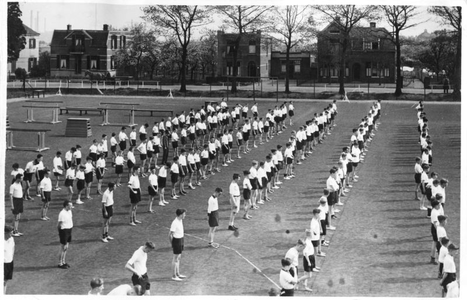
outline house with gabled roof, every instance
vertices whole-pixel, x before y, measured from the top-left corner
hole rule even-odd
[[[395,83],[395,58],[396,54],[395,47],[391,40],[391,34],[383,27],[376,27],[376,23],[371,22],[369,27],[357,26],[352,29],[345,61],[345,82],[364,83]],[[318,54],[317,58],[318,68],[318,82],[329,83],[334,83],[338,82],[340,67],[340,61],[339,61],[343,38],[343,34],[335,23],[331,23],[325,28],[318,33]]]
[[[36,66],[38,62],[39,52],[39,45],[38,38],[40,34],[24,24],[23,25],[26,32],[23,36],[24,36],[26,41],[25,48],[20,51],[19,55],[18,60],[8,63],[8,70],[10,74],[14,74],[15,70],[19,68],[25,69],[29,74],[32,68]]]
[[[50,70],[52,77],[66,77],[79,78],[85,77],[85,71],[97,72],[106,74],[111,77],[117,76],[117,69],[115,57],[117,51],[124,48],[131,38],[130,31],[109,30],[109,25],[104,24],[102,30],[72,29],[72,25],[67,25],[67,30],[54,30],[50,46],[51,50],[50,59],[51,63]]]

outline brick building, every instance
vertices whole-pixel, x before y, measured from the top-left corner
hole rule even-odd
[[[391,40],[391,35],[384,27],[376,27],[376,23],[372,22],[369,27],[356,27],[351,31],[349,44],[346,57],[345,76],[345,82],[362,82],[391,83],[395,83],[395,47]],[[342,34],[335,23],[331,23],[318,34],[318,81],[326,83],[338,82],[339,66],[339,56],[342,39]]]
[[[116,76],[119,70],[117,70],[114,56],[118,50],[124,48],[131,38],[129,31],[120,31],[110,30],[108,25],[104,24],[102,30],[72,29],[72,25],[67,25],[67,30],[54,30],[52,40],[50,45],[51,51],[51,62],[50,71],[52,77],[74,77],[76,78],[85,77],[85,71],[87,70],[109,74],[112,77]]]
[[[240,40],[238,49],[237,50],[237,57],[238,77],[268,77],[269,73],[271,56],[271,45],[270,38],[262,36],[261,31],[259,30],[255,32],[243,34]],[[235,42],[239,34],[231,33],[225,33],[222,31],[217,31],[218,43],[218,52],[217,75],[218,77],[225,76],[229,76],[233,75],[233,54],[235,50]]]
[[[317,74],[317,70],[315,61],[315,57],[311,53],[306,51],[300,52],[289,52],[289,79],[294,79],[305,80],[316,79]],[[272,51],[271,60],[270,77],[277,77],[280,79],[284,79],[286,74],[286,53],[278,51]]]

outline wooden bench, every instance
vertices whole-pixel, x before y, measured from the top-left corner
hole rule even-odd
[[[33,129],[11,128],[11,127],[6,129],[7,141],[7,149],[10,150],[25,150],[41,152],[50,149],[50,148],[45,146],[45,133],[52,130],[48,129],[39,129],[35,128]],[[19,147],[14,145],[13,141],[14,137],[14,132],[34,132],[38,134],[38,143],[37,147],[29,147],[23,146]]]
[[[42,121],[36,121],[34,118],[34,108],[51,109],[52,109],[52,121],[50,122],[45,122],[46,123],[56,124],[62,122],[58,120],[59,108],[58,103],[56,106],[48,105],[44,106],[40,105],[23,105],[23,107],[27,108],[27,120],[23,122],[27,123],[38,122],[45,123]]]
[[[34,98],[34,96],[37,92],[37,98],[41,98],[40,97],[41,92],[43,94],[43,98],[45,98],[45,90],[32,90],[32,98]]]
[[[154,108],[134,108],[136,109],[132,109],[136,112],[150,112],[150,116],[153,116],[154,113],[170,114],[171,118],[172,116],[173,118],[174,112],[173,110],[162,109]]]
[[[80,117],[83,113],[83,111],[85,115],[86,113],[87,115],[88,111],[99,112],[100,115],[102,115],[102,113],[103,109],[94,107],[93,108],[89,107],[59,107],[60,115],[62,115],[64,111],[66,113],[64,114],[69,114],[69,111],[79,111],[80,115]]]

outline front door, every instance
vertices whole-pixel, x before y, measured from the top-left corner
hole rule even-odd
[[[353,80],[356,81],[360,81],[360,79],[361,67],[359,63],[355,63],[353,66]]]
[[[82,65],[81,67],[82,62],[82,58],[81,55],[75,55],[75,74],[81,74],[82,70]]]
[[[248,76],[252,77],[256,77],[257,76],[256,71],[257,70],[255,62],[250,61],[248,64]]]

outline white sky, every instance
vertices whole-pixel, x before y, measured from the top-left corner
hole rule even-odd
[[[155,1],[148,2],[143,0],[135,1],[130,1],[136,5],[126,5],[129,1],[116,0],[112,1],[82,1],[78,0],[72,1],[41,1],[34,0],[25,2],[19,2],[23,14],[22,19],[24,23],[40,33],[57,29],[66,29],[67,24],[71,24],[73,28],[88,29],[102,29],[102,24],[109,24],[116,28],[130,27],[132,21],[134,23],[142,22],[141,16],[143,15],[142,11],[140,7],[150,4],[156,4]],[[440,24],[434,16],[426,12],[427,6],[421,6],[417,9],[422,13],[412,22],[416,23],[425,22],[417,26],[404,31],[402,35],[411,36],[421,34],[426,28],[430,32],[440,29]],[[262,0],[242,1],[229,2],[236,4],[243,2],[261,4],[282,4],[285,2],[279,1],[266,1]],[[222,20],[218,20],[209,24],[209,28],[216,29],[221,25]],[[206,1],[196,1],[196,3],[205,4],[219,4],[226,0],[212,2]],[[378,21],[378,26],[390,28],[384,20]],[[429,1],[417,1],[411,4],[436,4]],[[287,1],[287,4],[303,4],[303,1]],[[38,29],[37,27],[37,15],[39,13]],[[176,0],[176,3],[181,4],[184,2]],[[372,1],[371,4],[379,4]],[[31,25],[31,13],[33,21]],[[172,5],[174,2],[167,1]],[[192,0],[189,4],[194,4]],[[307,0],[307,4],[311,3]],[[406,5],[406,1],[402,1]],[[327,1],[327,4],[332,1]]]

